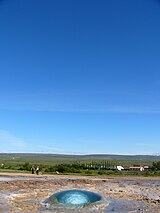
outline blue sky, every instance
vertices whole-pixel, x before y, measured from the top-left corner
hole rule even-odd
[[[115,0],[111,1],[105,0],[67,0],[49,0],[45,1],[39,0],[0,0],[0,146],[0,152],[31,152],[77,154],[97,153],[116,154],[152,154],[160,152],[160,26],[160,0]]]

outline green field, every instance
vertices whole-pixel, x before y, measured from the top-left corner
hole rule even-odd
[[[135,171],[133,172],[129,171],[129,167],[135,165],[140,165],[142,166],[147,165],[150,167],[150,171],[146,171],[152,175],[159,175],[159,169],[153,168],[153,162],[160,162],[160,156],[155,156],[139,155],[135,156],[117,155],[68,155],[46,154],[29,154],[23,153],[19,154],[10,154],[0,153],[0,171],[6,172],[30,172],[33,164],[34,167],[39,166],[42,173],[54,174],[58,171],[59,173],[68,174],[94,175],[142,175],[141,172]],[[113,169],[118,165],[125,167],[125,171],[120,172]],[[146,175],[147,173],[142,173],[144,174]]]

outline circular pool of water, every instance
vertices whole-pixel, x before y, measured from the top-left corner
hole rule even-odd
[[[57,211],[57,212],[62,209],[64,210],[64,209],[68,210],[69,209],[76,210],[85,208],[87,211],[96,207],[96,208],[101,205],[102,205],[103,201],[103,200],[102,196],[96,193],[88,191],[82,190],[67,190],[59,192],[58,192],[52,195],[48,198],[43,201],[43,203],[46,207],[46,208],[51,210],[56,209]]]
[[[52,204],[53,204],[57,201],[59,203],[66,205],[79,205],[84,206],[101,200],[103,198],[98,194],[93,192],[81,190],[68,190],[60,192],[54,194],[44,201],[47,203]]]

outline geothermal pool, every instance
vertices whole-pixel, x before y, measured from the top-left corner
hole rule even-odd
[[[98,201],[102,200],[102,197],[98,194],[89,191],[81,190],[67,190],[65,191],[59,192],[55,194],[54,194],[47,199],[46,198],[45,203],[50,203],[52,205],[56,202],[66,205],[77,205],[84,206]]]
[[[143,212],[148,213],[159,213],[160,205],[160,179],[138,178],[104,178],[92,177],[54,176],[36,176],[19,174],[19,175],[12,174],[6,175],[2,174],[0,177],[0,212],[17,212],[21,213],[38,212],[55,212],[60,213],[65,212],[69,212],[110,213],[114,212],[117,213],[128,213],[132,212],[141,213]]]
[[[73,210],[80,210],[85,209],[85,211],[93,210],[93,209],[97,208],[103,204],[104,207],[104,201],[101,195],[98,194],[90,191],[80,190],[74,189],[72,190],[67,190],[58,192],[52,195],[48,198],[43,201],[42,204],[43,204],[47,207],[45,208],[48,209],[56,211],[61,211],[65,209],[66,211]]]
[[[55,212],[70,212],[74,211],[79,212],[99,212],[103,209],[103,213],[109,213],[113,212],[118,213],[126,213],[135,211],[138,213],[142,212],[146,210],[146,205],[142,202],[130,201],[132,200],[118,199],[104,198],[100,195],[96,193],[88,191],[82,190],[67,190],[59,192],[58,192],[54,194],[42,202],[45,204],[45,208],[40,208],[39,210],[43,211],[48,210]]]

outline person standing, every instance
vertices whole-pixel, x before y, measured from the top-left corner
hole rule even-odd
[[[32,166],[31,171],[33,175],[35,171],[35,170],[34,166]]]
[[[39,173],[39,167],[37,165],[36,172],[37,176]]]

